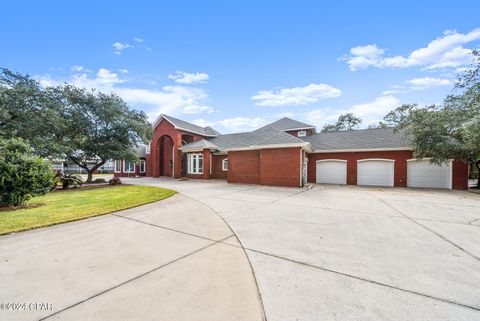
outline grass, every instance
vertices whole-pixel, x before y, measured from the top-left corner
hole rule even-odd
[[[83,190],[56,191],[40,197],[36,197],[26,204],[31,208],[12,210],[0,211],[0,235],[77,220],[109,213],[168,198],[176,193],[175,191],[156,187],[124,185]]]

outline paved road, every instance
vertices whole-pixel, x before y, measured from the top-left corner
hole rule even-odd
[[[310,190],[227,184],[216,181],[179,181],[144,178],[124,180],[136,184],[161,186],[175,189],[182,194],[163,202],[93,219],[0,238],[0,300],[55,302],[57,309],[67,309],[52,316],[51,320],[262,320],[262,305],[268,321],[295,320],[480,320],[480,195],[461,192],[343,186],[316,186]],[[29,320],[32,314],[16,313],[14,318]],[[252,273],[245,252],[254,268]]]
[[[248,320],[263,320],[263,311],[257,288],[248,259],[232,232],[221,218],[205,205],[183,195],[176,195],[166,200],[105,216],[0,237],[0,303],[20,303],[16,311],[0,310],[0,320],[103,320],[200,320]]]
[[[187,196],[209,206],[226,220],[244,246],[253,266],[268,321],[293,320],[480,320],[480,195],[455,191],[442,191],[394,188],[370,188],[351,186],[316,186],[310,190],[226,184],[212,181],[178,181],[147,179],[130,180],[137,184],[158,185],[173,188]]]

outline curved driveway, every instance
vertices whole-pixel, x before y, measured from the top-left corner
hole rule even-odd
[[[144,178],[130,181],[137,184],[158,185],[176,189],[189,197],[209,206],[228,223],[238,237],[251,260],[268,321],[289,320],[480,320],[480,195],[457,191],[428,190],[397,188],[371,188],[352,186],[315,186],[310,190],[227,184],[216,181],[176,181]]]
[[[53,320],[262,320],[265,316],[268,321],[313,320],[480,320],[480,195],[463,192],[345,186],[315,186],[311,190],[227,184],[219,181],[178,181],[166,179],[124,179],[127,183],[160,186],[177,190],[181,193],[167,200],[119,213],[0,238],[1,301],[45,301],[54,303],[55,311],[37,313],[25,312],[8,314],[8,320],[33,320],[32,316],[49,316]]]
[[[232,232],[221,218],[205,205],[186,196],[178,194],[159,202],[103,216],[0,237],[0,320],[122,320],[163,320],[167,321],[176,320],[239,320],[252,321],[265,319],[256,285],[247,257]]]

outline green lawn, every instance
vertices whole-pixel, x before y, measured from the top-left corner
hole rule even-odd
[[[40,207],[23,209],[12,211],[0,211],[0,235],[40,227],[72,221],[113,212],[168,198],[177,192],[156,187],[124,185],[119,186],[98,188],[93,189],[52,192],[44,196],[32,199],[28,204],[46,204]]]

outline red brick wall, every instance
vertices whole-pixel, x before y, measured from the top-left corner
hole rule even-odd
[[[260,184],[264,185],[279,186],[285,186],[296,187],[300,186],[300,178],[301,172],[300,168],[301,164],[301,157],[300,148],[277,148],[275,149],[264,149],[260,151]]]
[[[228,182],[233,183],[260,184],[260,150],[254,150],[252,151],[234,151],[228,152],[229,166],[229,170],[227,176]]]
[[[222,168],[222,162],[223,160],[228,158],[228,156],[226,155],[213,155],[212,161],[212,171],[211,178],[220,179],[227,179],[227,171],[223,171]]]
[[[161,173],[160,168],[161,164],[160,155],[160,140],[162,136],[167,136],[171,137],[174,145],[173,166],[174,164],[173,173],[175,178],[181,177],[181,152],[177,149],[181,146],[182,132],[174,128],[174,126],[164,119],[155,127],[153,137],[150,145],[151,147],[151,151],[150,155],[147,155],[147,176],[159,177]],[[202,137],[187,133],[184,133],[193,136],[193,140],[201,139]],[[171,170],[168,169],[164,172],[168,175],[171,175]],[[172,156],[168,156],[168,158],[165,162],[168,168],[168,161]],[[167,146],[167,150],[169,150]]]
[[[452,180],[452,188],[454,189],[467,190],[468,188],[468,163],[464,161],[456,160],[455,160],[452,165],[453,165]]]
[[[316,180],[316,161],[324,159],[338,159],[347,160],[347,184],[352,185],[357,185],[357,160],[372,158],[378,158],[391,159],[395,160],[394,167],[394,186],[399,187],[406,187],[407,183],[407,160],[412,158],[412,151],[380,151],[378,152],[352,152],[330,153],[314,153],[308,154],[308,182],[314,183]]]
[[[413,154],[412,151],[379,151],[377,152],[353,152],[331,153],[314,153],[308,154],[308,182],[315,183],[316,179],[316,161],[324,159],[340,159],[347,160],[347,184],[352,185],[357,185],[357,160],[371,158],[375,158],[394,159],[394,187],[407,187],[407,160],[413,158]],[[453,161],[452,180],[452,189],[468,189],[468,164],[462,161]]]

